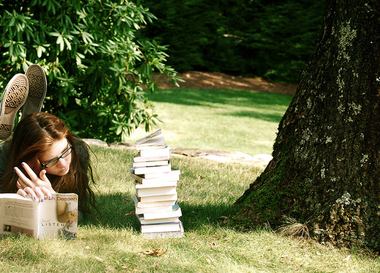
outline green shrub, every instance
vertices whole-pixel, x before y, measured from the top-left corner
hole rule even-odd
[[[37,63],[44,67],[48,76],[48,92],[44,110],[54,113],[64,119],[78,136],[93,137],[115,142],[141,124],[148,128],[157,122],[157,118],[145,96],[145,91],[154,91],[155,87],[152,81],[152,72],[156,71],[169,75],[173,80],[177,77],[175,71],[166,64],[167,59],[166,48],[139,35],[139,31],[156,18],[144,7],[125,0],[81,1],[33,0],[31,1],[11,1],[1,2],[0,65],[2,72],[0,76],[0,87],[4,87],[13,74],[22,72],[30,63]]]

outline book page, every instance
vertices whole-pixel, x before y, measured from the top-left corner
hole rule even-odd
[[[160,128],[154,132],[136,141],[135,145],[140,148],[140,147],[159,146],[165,146],[165,141]]]
[[[23,197],[17,195],[14,199],[12,196],[5,197],[0,199],[0,234],[21,233],[26,234],[30,236],[36,236],[37,234],[36,222],[37,216],[37,208],[39,203]]]

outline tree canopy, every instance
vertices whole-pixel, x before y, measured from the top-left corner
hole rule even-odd
[[[168,45],[169,63],[178,71],[200,70],[205,71],[215,71],[238,75],[256,75],[279,81],[298,82],[300,73],[312,55],[321,28],[324,9],[324,1],[315,0],[311,1],[299,0],[272,1],[254,0],[218,0],[186,0],[182,1],[170,0],[141,0],[158,18],[157,22],[148,26],[144,32],[147,37],[156,39],[162,44]]]

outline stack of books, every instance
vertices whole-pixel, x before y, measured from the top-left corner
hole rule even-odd
[[[182,213],[177,201],[177,191],[176,189],[180,174],[180,170],[172,170],[170,162],[170,149],[166,144],[160,129],[136,142],[136,147],[138,151],[138,155],[133,159],[132,174],[135,181],[136,193],[134,198],[135,206],[135,212],[141,225],[141,231],[144,236],[148,238],[165,238],[182,237],[184,233],[182,222],[180,220]]]

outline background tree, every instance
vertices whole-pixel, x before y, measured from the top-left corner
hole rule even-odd
[[[157,22],[148,26],[144,31],[145,36],[159,40],[161,44],[168,45],[168,54],[172,57],[167,61],[178,71],[184,71],[195,70],[219,72],[238,75],[257,75],[276,80],[295,82],[299,79],[300,72],[312,55],[322,21],[324,1],[314,0],[273,0],[269,1],[257,0],[186,0],[182,1],[170,0],[141,0],[158,18]]]
[[[312,236],[323,242],[331,242],[340,246],[365,245],[379,251],[380,247],[379,231],[380,227],[380,182],[380,95],[380,2],[376,0],[329,0],[327,7],[323,35],[308,69],[303,74],[298,90],[280,124],[277,138],[274,145],[273,158],[265,170],[237,202],[241,205],[241,213],[256,223],[269,223],[274,227],[281,225],[283,216],[290,218],[308,228]]]
[[[64,119],[79,136],[99,138],[108,141],[118,140],[143,123],[147,129],[158,120],[145,96],[144,91],[155,89],[151,75],[155,71],[175,77],[175,71],[165,64],[167,56],[165,48],[151,40],[140,37],[139,31],[152,21],[155,17],[143,7],[127,0],[81,1],[32,0],[30,1],[1,1],[0,18],[1,31],[0,36],[0,87],[4,88],[8,80],[16,73],[20,73],[28,64],[37,63],[43,66],[48,74],[48,92],[44,110],[52,112]]]

